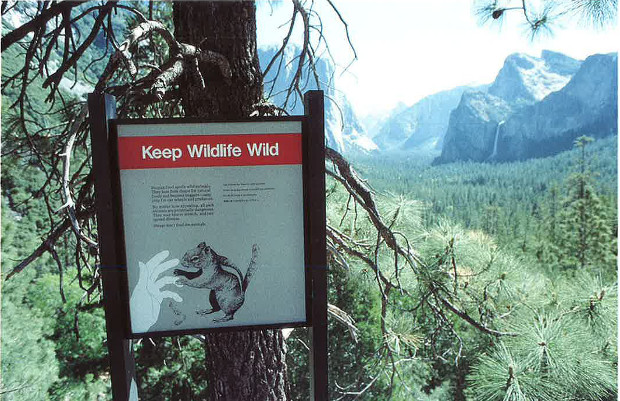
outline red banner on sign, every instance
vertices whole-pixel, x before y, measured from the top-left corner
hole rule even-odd
[[[120,170],[138,169],[235,166],[283,165],[302,164],[302,149],[301,134],[255,134],[251,135],[212,135],[152,136],[118,137],[119,164]]]

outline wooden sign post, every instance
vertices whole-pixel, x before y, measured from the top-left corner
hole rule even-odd
[[[116,105],[114,96],[103,94],[89,94],[88,101],[91,135],[91,150],[93,161],[93,171],[95,175],[95,184],[100,262],[99,270],[102,280],[107,337],[113,396],[114,400],[137,400],[137,388],[135,378],[135,366],[131,341],[126,332],[126,308],[127,300],[123,298],[126,279],[124,264],[121,254],[122,245],[117,235],[118,210],[113,207],[115,203],[112,197],[112,184],[110,164],[111,158],[109,145],[110,121],[116,117]],[[135,395],[130,395],[133,383]]]
[[[90,94],[89,101],[93,160],[104,301],[114,400],[138,400],[131,338],[165,336],[238,330],[251,330],[311,326],[312,398],[321,401],[328,400],[327,329],[327,274],[326,249],[324,98],[320,90],[305,94],[305,116],[271,117],[231,121],[216,121],[193,119],[116,119],[114,98],[108,95]]]
[[[328,401],[328,344],[327,321],[327,271],[326,248],[325,151],[324,116],[324,96],[322,91],[310,91],[305,94],[304,101],[307,127],[306,136],[309,157],[308,170],[308,182],[311,216],[308,220],[310,232],[310,265],[312,273],[312,310],[311,349],[310,364],[312,373],[311,382],[311,397],[317,401]]]

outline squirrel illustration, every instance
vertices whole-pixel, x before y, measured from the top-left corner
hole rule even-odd
[[[203,241],[198,246],[187,251],[182,258],[181,265],[186,268],[191,268],[191,271],[175,269],[173,274],[182,277],[177,283],[195,288],[211,289],[209,295],[210,309],[200,310],[195,313],[206,315],[223,310],[226,315],[219,319],[214,319],[214,322],[225,322],[233,319],[236,312],[243,304],[245,299],[245,293],[251,278],[257,270],[256,260],[259,249],[255,243],[252,248],[252,257],[245,275],[225,257],[218,254]],[[226,270],[225,268],[233,268],[236,274]]]

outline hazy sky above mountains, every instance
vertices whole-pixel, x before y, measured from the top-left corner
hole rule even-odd
[[[617,25],[601,30],[582,26],[575,20],[564,19],[552,28],[553,35],[544,35],[531,42],[521,14],[517,12],[507,13],[502,25],[492,24],[481,26],[473,11],[472,2],[460,0],[406,1],[333,0],[349,25],[350,34],[359,58],[344,74],[337,74],[338,88],[343,90],[360,115],[379,114],[389,111],[400,102],[410,105],[430,94],[462,85],[488,83],[492,81],[509,54],[519,52],[538,56],[543,49],[558,51],[579,59],[595,53],[606,53],[618,50],[620,34]],[[258,46],[279,46],[288,29],[287,22],[292,14],[292,5],[288,1],[258,2]],[[326,0],[316,0],[315,8],[321,17],[329,46],[337,64],[344,67],[352,60],[353,54],[348,46],[343,26]],[[296,21],[295,43],[302,43],[301,20]]]

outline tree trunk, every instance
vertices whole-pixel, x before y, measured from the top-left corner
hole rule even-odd
[[[228,82],[222,76],[218,67],[213,65],[201,65],[200,69],[204,78],[206,89],[200,88],[192,77],[187,77],[181,83],[182,103],[186,116],[227,119],[248,117],[253,107],[262,97],[262,79],[256,46],[256,23],[254,2],[227,1],[223,2],[191,2],[179,1],[174,4],[174,13],[175,35],[180,42],[198,45],[203,49],[214,51],[224,55],[231,65],[232,77]]]
[[[202,89],[191,76],[185,76],[180,84],[182,103],[186,116],[220,119],[244,118],[249,116],[253,107],[262,97],[262,79],[256,47],[256,11],[254,2],[184,2],[174,2],[174,14],[175,36],[181,42],[198,45],[203,49],[214,51],[224,55],[230,63],[232,74],[231,80],[224,79],[218,68],[208,65],[200,65],[200,69],[207,89]],[[288,399],[288,385],[285,360],[285,344],[280,330],[248,331],[207,335],[205,344],[206,366],[208,373],[210,399],[235,401],[248,400],[270,400],[279,401]]]
[[[280,330],[248,331],[233,333],[223,333],[207,335],[205,346],[209,383],[209,394],[211,400],[238,400],[275,401],[288,400],[288,381],[286,375],[285,352],[285,344]]]

